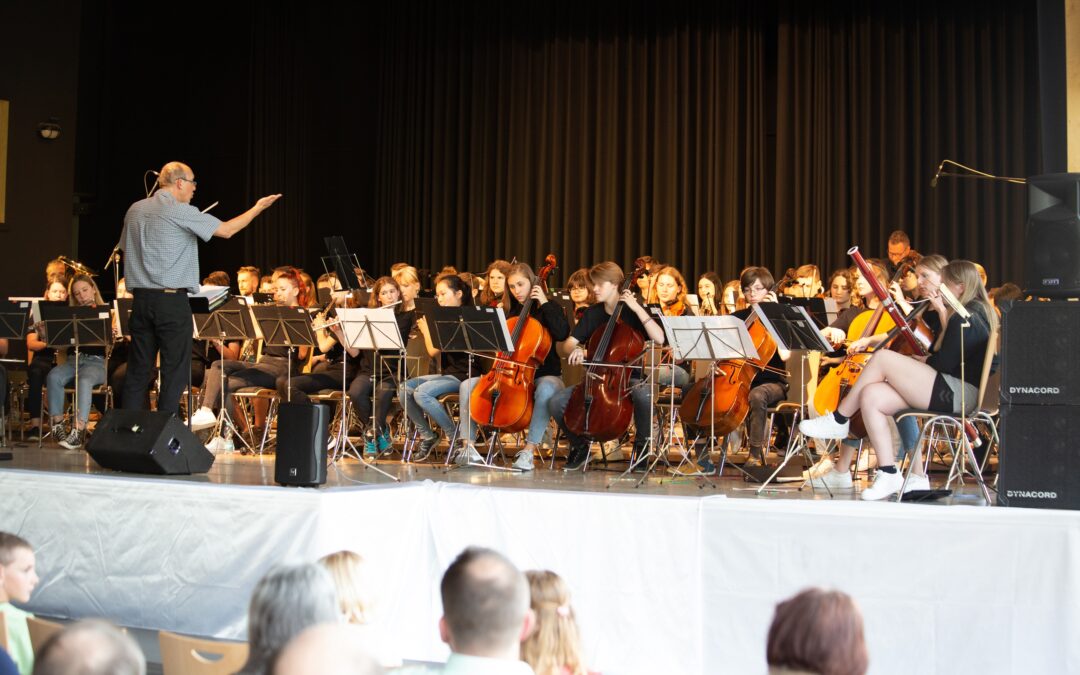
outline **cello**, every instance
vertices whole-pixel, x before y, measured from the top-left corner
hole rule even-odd
[[[701,427],[710,427],[714,435],[723,436],[737,429],[749,413],[749,393],[758,371],[768,368],[767,364],[771,361],[777,350],[776,344],[756,314],[752,313],[746,320],[746,326],[760,360],[740,359],[720,362],[712,376],[699,379],[684,396],[680,408],[680,418],[685,422]]]
[[[633,405],[629,395],[631,371],[626,365],[638,358],[644,350],[645,339],[628,324],[619,319],[625,304],[620,301],[616,306],[603,331],[596,330],[590,337],[587,348],[588,367],[585,372],[583,381],[576,386],[570,397],[564,416],[564,424],[575,435],[591,440],[602,441],[617,439],[626,431],[633,416]],[[645,260],[638,258],[632,275],[625,279],[619,290],[620,295],[630,288],[645,272]]]
[[[534,402],[534,377],[537,368],[543,364],[552,346],[551,336],[539,321],[530,315],[534,302],[530,296],[523,304],[521,312],[507,321],[514,349],[512,353],[499,352],[494,365],[479,381],[469,397],[470,416],[478,424],[511,433],[526,429],[531,421]],[[546,280],[557,265],[555,254],[549,254],[545,259],[545,265],[537,274],[541,287],[546,290]]]

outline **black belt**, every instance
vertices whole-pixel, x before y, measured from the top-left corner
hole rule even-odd
[[[169,288],[133,288],[129,290],[135,295],[142,293],[165,294],[170,294],[187,293],[187,289]]]

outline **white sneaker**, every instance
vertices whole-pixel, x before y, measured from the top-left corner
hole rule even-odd
[[[534,471],[534,463],[533,452],[528,450],[521,450],[516,455],[513,464],[513,468],[523,471]]]
[[[906,487],[904,489],[905,494],[916,490],[923,491],[929,491],[931,488],[928,476],[912,473],[908,479]]]
[[[853,482],[850,472],[830,470],[829,472],[816,476],[811,479],[811,486],[814,487],[824,486],[831,490],[849,490],[853,488]]]
[[[834,465],[830,457],[825,456],[807,471],[803,471],[803,479],[818,478],[827,474],[833,471]]]
[[[227,447],[227,443],[225,439],[217,435],[206,444],[206,449],[213,454],[216,455],[226,452]]]
[[[827,414],[811,419],[801,421],[799,425],[799,431],[805,436],[817,439],[844,439],[848,436],[850,423],[839,424],[830,412],[825,413]]]
[[[879,469],[876,473],[873,484],[862,492],[861,499],[871,501],[884,499],[892,496],[899,492],[904,483],[904,475],[898,470],[894,473],[888,473]]]
[[[202,407],[191,416],[191,426],[192,430],[199,430],[211,427],[216,424],[217,419],[212,410],[206,407]]]
[[[455,459],[455,463],[459,466],[467,466],[471,464],[478,463],[482,464],[484,462],[483,458],[472,445],[466,444],[464,448],[459,452]]]

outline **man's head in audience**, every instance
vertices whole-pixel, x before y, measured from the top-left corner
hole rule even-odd
[[[439,625],[441,638],[455,653],[472,656],[518,660],[520,656],[520,643],[532,630],[534,619],[530,606],[529,586],[525,577],[504,555],[489,549],[470,547],[461,553],[446,571],[441,584],[441,594],[444,613]]]
[[[0,531],[0,602],[9,602],[26,603],[39,581],[36,571],[35,555],[29,542],[16,535]]]
[[[274,663],[273,675],[376,675],[384,671],[373,658],[364,651],[356,635],[357,627],[339,623],[324,623],[306,629],[291,640],[279,654]]]
[[[146,669],[145,658],[132,638],[107,622],[100,620],[84,620],[69,625],[53,635],[44,643],[37,653],[33,671],[33,675],[145,675]]]

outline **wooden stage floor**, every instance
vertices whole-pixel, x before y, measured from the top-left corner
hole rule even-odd
[[[594,457],[587,472],[561,470],[562,457],[556,460],[555,470],[538,462],[533,472],[519,473],[474,467],[449,467],[445,465],[445,447],[441,447],[437,460],[406,464],[400,461],[400,453],[375,463],[379,469],[397,478],[400,483],[425,480],[481,486],[601,493],[615,493],[694,497],[724,495],[731,498],[758,499],[858,500],[859,492],[869,484],[866,472],[859,472],[854,490],[828,492],[820,487],[814,491],[800,482],[774,483],[759,493],[757,484],[746,481],[737,469],[728,466],[722,478],[673,475],[662,463],[639,485],[641,474],[624,474],[628,462],[611,462],[606,469]],[[69,450],[47,442],[39,450],[37,442],[8,441],[15,458],[0,463],[0,468],[23,469],[81,475],[97,474],[128,475],[101,468],[82,450]],[[211,470],[205,475],[158,477],[164,480],[206,482],[223,485],[274,486],[274,454],[258,455],[230,453],[218,455]],[[349,457],[329,465],[326,484],[318,489],[329,490],[370,485],[388,485],[395,482]],[[984,504],[975,483],[969,479],[965,485],[953,485],[954,497],[939,500],[938,504]],[[943,466],[930,476],[934,487],[942,486],[947,476]],[[669,459],[672,467],[680,462],[673,453]],[[796,456],[789,464],[802,466],[802,460]],[[780,458],[771,454],[770,463],[776,465]]]

